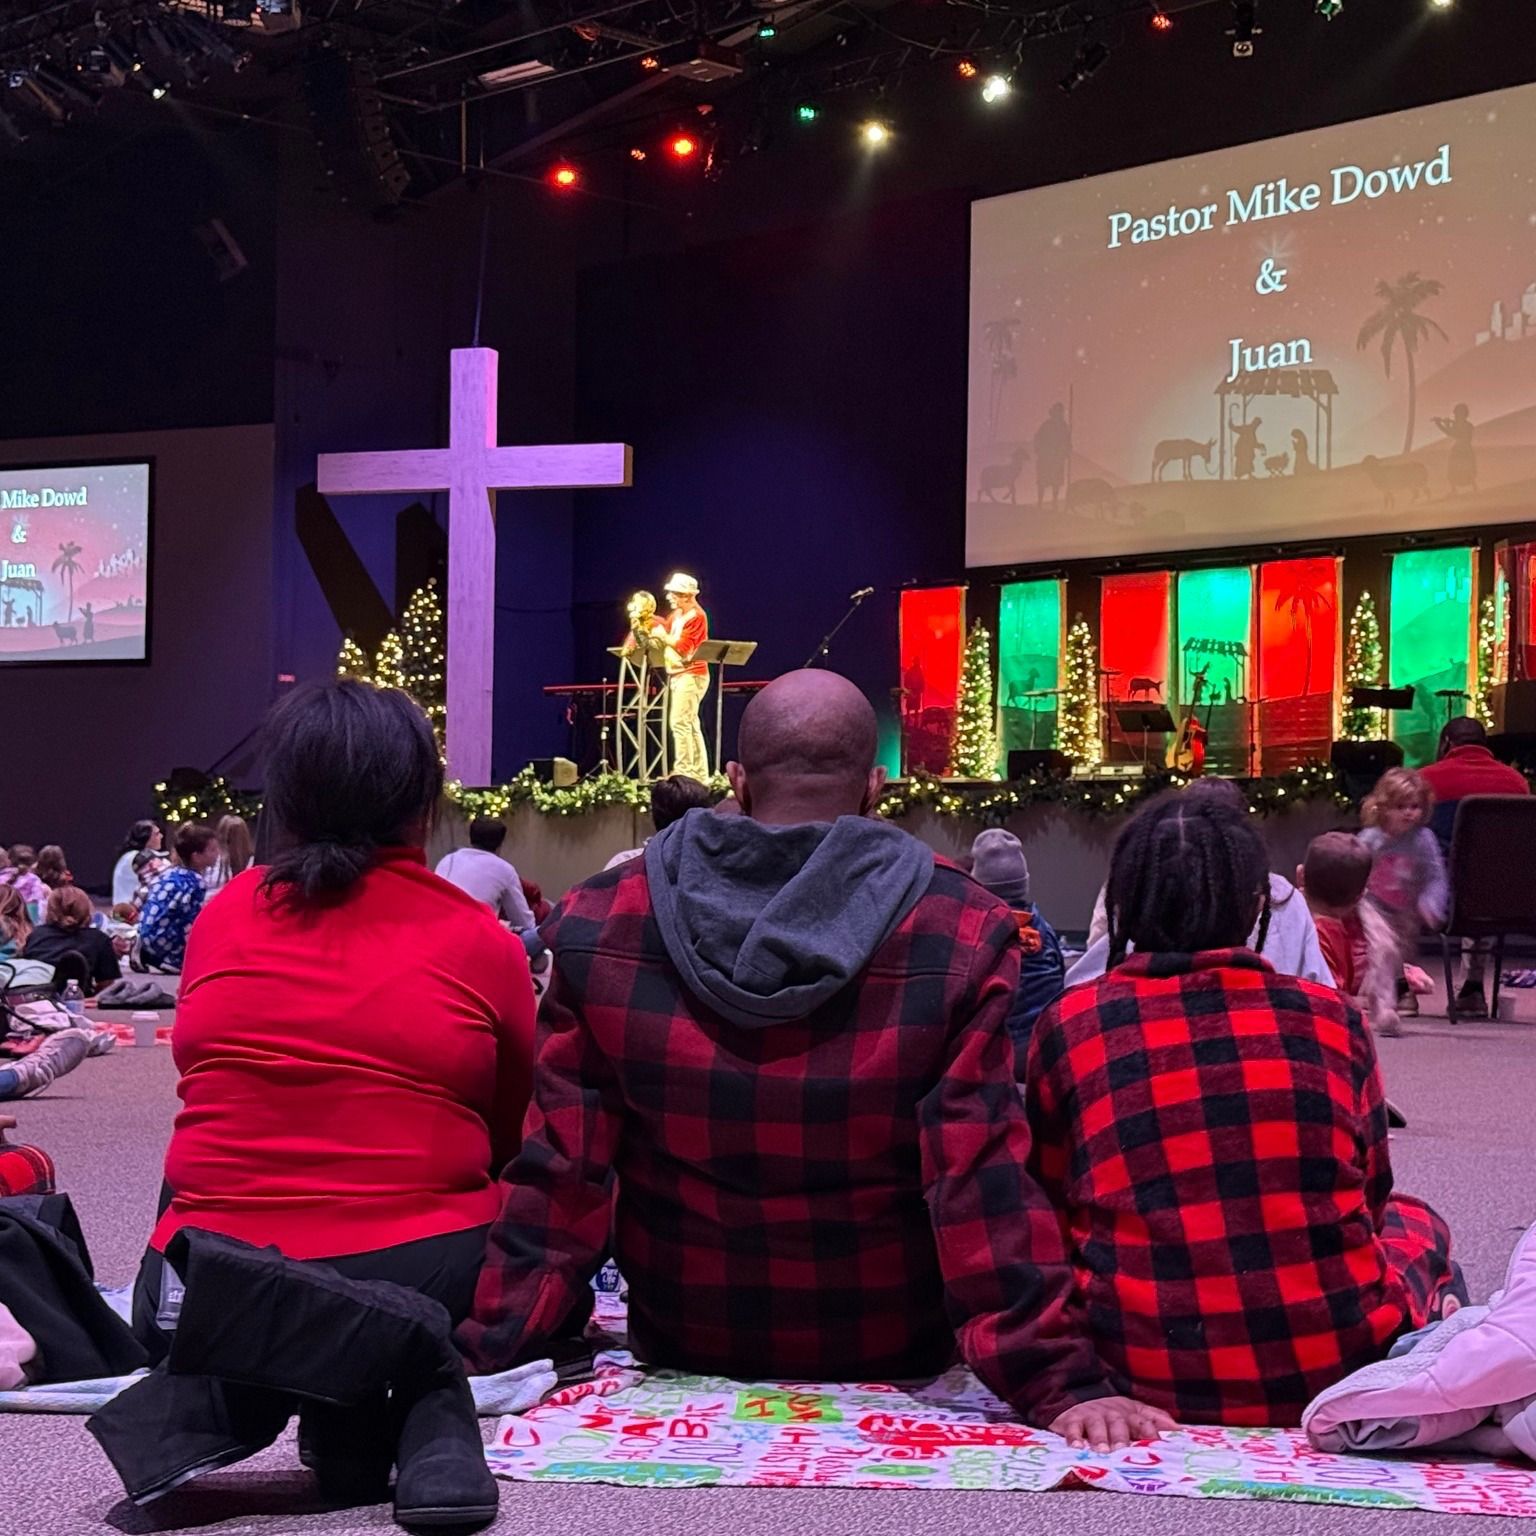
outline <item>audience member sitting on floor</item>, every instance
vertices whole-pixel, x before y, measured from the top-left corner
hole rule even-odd
[[[46,1195],[54,1192],[56,1173],[52,1159],[40,1147],[10,1142],[6,1133],[15,1129],[18,1121],[12,1116],[0,1113],[0,1199],[34,1195]]]
[[[1479,719],[1465,716],[1449,720],[1440,734],[1437,760],[1418,770],[1435,799],[1430,825],[1447,860],[1457,811],[1462,799],[1470,795],[1529,795],[1530,786],[1522,771],[1498,761],[1487,745],[1488,733]],[[1488,1017],[1488,1004],[1484,989],[1487,962],[1494,946],[1491,938],[1465,942],[1466,970],[1456,998],[1457,1016],[1476,1019]]]
[[[717,798],[707,785],[699,780],[683,774],[673,774],[651,783],[649,795],[653,835],[664,830],[693,808],[710,808]],[[644,853],[645,843],[639,847],[625,850],[613,856],[604,867],[609,870]]]
[[[278,1249],[294,1259],[324,1259],[351,1278],[392,1280],[435,1297],[457,1321],[469,1310],[489,1223],[501,1205],[495,1175],[516,1147],[529,1092],[534,1006],[524,950],[481,905],[428,872],[422,851],[444,780],[439,751],[427,718],[405,694],[344,680],[295,690],[274,709],[267,729],[266,800],[278,851],[271,866],[238,874],[192,929],[172,1038],[182,1103],[165,1161],[166,1205],[135,1285],[135,1330],[156,1358],[165,1351],[157,1316],[167,1291],[161,1253],[183,1224]]]
[[[0,1055],[0,1101],[29,1097],[42,1091],[58,1078],[74,1070],[93,1051],[94,1035],[86,1029],[68,1027],[44,1036],[29,1053],[21,1056]]]
[[[130,830],[123,849],[114,866],[112,877],[112,903],[114,907],[135,903],[135,898],[140,886],[140,877],[135,857],[146,852],[155,853],[160,850],[163,840],[163,830],[154,820],[145,819],[136,822]]]
[[[469,827],[470,847],[454,850],[438,862],[435,873],[489,908],[520,939],[530,959],[540,956],[546,951],[517,870],[499,852],[507,836],[506,824],[497,818],[481,817],[472,820]]]
[[[1159,1432],[1170,1420],[1116,1396],[1071,1312],[1072,1282],[1057,1220],[1024,1169],[1029,1147],[1005,1021],[1018,979],[1018,928],[1002,904],[901,829],[868,814],[882,787],[873,708],[849,681],[810,669],[777,679],[748,704],[729,774],[743,814],[726,818],[697,809],[652,839],[644,855],[572,889],[545,926],[556,977],[544,1002],[526,1144],[502,1177],[506,1206],[492,1230],[473,1315],[458,1336],[470,1362],[492,1372],[536,1355],[552,1336],[579,1326],[592,1305],[588,1280],[611,1250],[628,1283],[630,1336],[645,1360],[747,1380],[866,1381],[932,1376],[960,1353],[987,1385],[1035,1422],[1104,1446]]]
[[[1417,1016],[1418,1000],[1402,970],[1416,960],[1422,928],[1438,928],[1447,916],[1449,889],[1443,857],[1430,825],[1434,797],[1423,777],[1413,770],[1395,766],[1387,770],[1361,805],[1361,840],[1374,857],[1366,895],[1385,919],[1396,944],[1392,963],[1398,976],[1395,1008],[1374,1023],[1383,1035],[1400,1033],[1399,1015]]]
[[[220,890],[237,875],[251,868],[254,863],[254,843],[249,827],[244,818],[234,814],[227,814],[218,821],[216,830],[220,851],[218,861],[203,874],[204,889],[210,893]]]
[[[41,922],[50,889],[36,873],[37,855],[31,845],[15,844],[7,851],[11,866],[0,872],[0,884],[15,889],[27,905],[33,923]]]
[[[1385,1107],[1372,1035],[1336,989],[1281,975],[1244,943],[1256,923],[1261,939],[1270,916],[1267,852],[1253,825],[1221,815],[1211,801],[1173,792],[1144,807],[1117,838],[1109,879],[1111,970],[1094,984],[1070,990],[1037,1020],[1027,1066],[1026,1099],[1034,1141],[1030,1167],[1059,1212],[1095,1344],[1116,1386],[1193,1423],[1293,1426],[1314,1394],[1383,1354],[1397,1335],[1439,1317],[1449,1298],[1465,1300],[1443,1221],[1422,1202],[1394,1194]]]
[[[119,955],[127,952],[126,942],[120,945],[92,925],[93,907],[89,896],[77,887],[64,886],[50,893],[45,923],[33,929],[23,949],[24,957],[53,965],[57,974],[64,976],[69,957],[79,957],[74,974],[88,996],[122,977]]]
[[[1282,975],[1293,975],[1327,986],[1333,986],[1332,974],[1320,948],[1316,928],[1305,901],[1286,877],[1272,871],[1268,878],[1268,924],[1263,934],[1255,927],[1247,942]],[[1066,985],[1070,987],[1102,977],[1109,965],[1107,888],[1100,891],[1090,929],[1088,950],[1067,970]],[[1215,815],[1247,824],[1251,816],[1241,792],[1230,781],[1212,778],[1196,781],[1178,792]]]
[[[188,935],[205,902],[204,874],[218,861],[221,851],[215,831],[203,823],[186,823],[177,830],[173,840],[175,863],[154,878],[147,888],[139,921],[139,957],[143,965],[163,971],[174,972],[182,970]]]
[[[0,886],[0,960],[21,956],[33,928],[32,919],[26,902],[20,892],[8,886]]]
[[[1003,828],[990,828],[976,835],[971,850],[971,876],[1009,906],[1019,933],[1023,957],[1019,983],[1007,1020],[1021,1078],[1030,1033],[1041,1010],[1063,991],[1064,967],[1060,942],[1053,928],[1030,899],[1030,873],[1021,842],[1015,835]]]
[[[36,874],[51,891],[74,884],[63,849],[58,845],[45,845],[37,855]]]

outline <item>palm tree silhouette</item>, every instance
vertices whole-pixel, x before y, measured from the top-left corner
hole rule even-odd
[[[69,606],[65,622],[72,622],[74,605],[74,578],[82,569],[76,558],[82,553],[82,547],[73,542],[60,542],[59,548],[60,554],[52,561],[51,572],[61,575],[61,579],[67,583]]]
[[[1293,632],[1299,627],[1303,632],[1306,648],[1306,664],[1301,694],[1311,693],[1314,624],[1317,618],[1331,616],[1335,610],[1334,598],[1318,583],[1311,561],[1286,562],[1281,582],[1276,591],[1274,609],[1277,613],[1288,606]]]
[[[984,327],[983,336],[990,355],[990,377],[988,410],[989,440],[995,443],[1002,396],[1006,383],[1017,376],[1017,361],[1014,354],[1014,338],[1022,322],[1014,319],[988,321]]]
[[[1379,336],[1386,375],[1390,378],[1394,347],[1400,342],[1406,358],[1408,389],[1408,417],[1403,452],[1404,456],[1412,451],[1416,410],[1416,376],[1415,357],[1419,344],[1433,331],[1443,339],[1450,340],[1446,332],[1434,321],[1417,313],[1418,307],[1427,300],[1440,294],[1444,286],[1437,280],[1421,278],[1417,271],[1410,271],[1394,284],[1381,279],[1374,287],[1382,306],[1365,321],[1357,336],[1357,350],[1362,350]]]

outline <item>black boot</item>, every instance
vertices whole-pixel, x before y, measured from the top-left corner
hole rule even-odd
[[[439,1366],[452,1327],[446,1309],[426,1295],[387,1282],[350,1280],[322,1262],[289,1260],[274,1248],[261,1249],[201,1230],[185,1228],[167,1245],[166,1256],[184,1280],[185,1295],[167,1363],[172,1373],[208,1374],[249,1386],[269,1388],[319,1402],[351,1407],[382,1395],[394,1382],[419,1380]]]
[[[394,1520],[404,1527],[479,1529],[496,1518],[499,1488],[487,1465],[472,1394],[456,1355],[424,1382],[414,1397],[409,1385],[396,1390],[396,1411],[400,1426],[396,1454],[397,1476],[394,1499]]]
[[[172,1375],[159,1366],[93,1415],[85,1424],[114,1465],[130,1498],[140,1505],[148,1504],[193,1478],[250,1457],[275,1442],[293,1412],[293,1403],[277,1393],[229,1385],[204,1375]]]
[[[352,1409],[314,1402],[301,1404],[298,1444],[300,1462],[315,1473],[320,1490],[329,1501],[349,1505],[374,1504],[388,1500],[394,1456],[393,1420],[387,1399],[380,1397]]]

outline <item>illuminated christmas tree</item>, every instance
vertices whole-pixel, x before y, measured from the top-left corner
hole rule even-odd
[[[1346,649],[1344,685],[1346,696],[1342,733],[1344,739],[1358,741],[1380,738],[1384,727],[1383,712],[1375,709],[1350,707],[1347,702],[1349,690],[1356,687],[1384,687],[1385,661],[1378,620],[1373,599],[1368,590],[1361,595],[1351,618]]]
[[[391,629],[381,643],[375,658],[373,681],[380,688],[405,689],[404,666],[404,647],[399,633]]]
[[[1478,636],[1477,679],[1472,713],[1490,732],[1496,729],[1491,697],[1494,686],[1505,680],[1499,674],[1500,651],[1498,627],[1498,604],[1493,594],[1483,597],[1480,609]]]
[[[953,757],[953,774],[963,778],[984,779],[996,777],[999,748],[997,732],[989,631],[978,621],[971,628],[966,643],[958,698]]]
[[[426,712],[440,743],[443,739],[446,711],[445,682],[445,616],[434,579],[412,593],[403,618],[401,685]]]
[[[368,682],[372,681],[369,657],[350,635],[344,638],[338,656],[336,674],[338,678]]]
[[[1058,747],[1076,766],[1092,766],[1101,760],[1097,656],[1087,622],[1078,614],[1068,634],[1064,660],[1065,674],[1058,728]]]

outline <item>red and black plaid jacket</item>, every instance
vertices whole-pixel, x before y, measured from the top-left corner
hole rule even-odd
[[[1384,1103],[1373,1041],[1358,1012],[1333,990],[1277,973],[1253,951],[1237,949],[1191,955],[1134,954],[1102,980],[1070,990],[1037,1020],[1026,1069],[1033,1171],[1060,1211],[1094,1345],[1117,1387],[1192,1422],[1293,1425],[1316,1392],[1380,1356],[1411,1313],[1399,1258],[1380,1238],[1384,1222],[1397,1229]]]
[[[960,1353],[989,1387],[1037,1422],[1110,1390],[1071,1310],[1073,1285],[1056,1217],[1027,1172],[1028,1136],[1004,1023],[1019,972],[1017,928],[1005,907],[958,870],[939,864],[928,891],[853,983],[806,1019],[750,1029],[732,1025],[684,989],[668,958],[652,911],[644,860],[633,860],[574,889],[545,927],[556,978],[541,1011],[533,1095],[520,1154],[504,1173],[505,1211],[492,1230],[473,1314],[458,1336],[472,1366],[496,1371],[527,1355],[589,1301],[588,1280],[611,1245],[630,1287],[630,1328],[638,1353],[652,1362],[747,1379],[880,1380],[934,1373]]]

